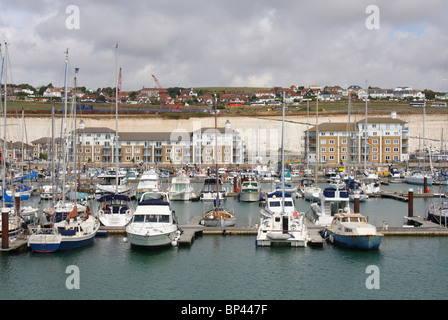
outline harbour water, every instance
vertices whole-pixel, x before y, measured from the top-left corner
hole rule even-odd
[[[97,237],[93,244],[73,251],[42,254],[27,251],[0,255],[0,300],[57,300],[62,299],[107,300],[330,300],[445,300],[448,296],[448,281],[444,273],[448,268],[448,237],[425,236],[385,237],[379,250],[365,252],[338,248],[328,243],[323,248],[255,247],[255,236],[243,235],[205,235],[196,239],[191,247],[170,247],[153,250],[143,250],[132,247],[123,241],[124,235],[109,235],[105,237]],[[369,223],[381,227],[385,221],[390,226],[401,226],[407,213],[407,203],[391,199],[372,198],[360,204],[360,212],[369,217]],[[229,197],[225,202],[225,206],[234,210],[237,216],[237,224],[244,226],[257,224],[260,220],[258,203],[243,203]],[[200,215],[206,206],[201,202],[172,202],[180,224],[186,224],[193,215]],[[414,213],[423,217],[430,203],[439,199],[424,199],[414,198]],[[79,288],[72,288],[67,283],[71,278],[70,266],[75,266],[79,272]],[[412,186],[404,184],[381,186],[385,190],[407,191]],[[300,211],[308,211],[311,204],[301,199],[297,204]],[[375,287],[368,285],[375,274]],[[439,192],[439,187],[431,186],[432,191]],[[271,184],[262,187],[269,189]]]

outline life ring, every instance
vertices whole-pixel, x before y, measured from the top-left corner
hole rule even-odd
[[[103,210],[99,210],[99,215],[103,215],[104,213],[104,211]]]

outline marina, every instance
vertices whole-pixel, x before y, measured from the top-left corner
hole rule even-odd
[[[211,202],[193,201],[172,201],[171,205],[176,214],[181,232],[177,246],[146,250],[134,247],[128,242],[122,241],[126,236],[125,228],[101,226],[92,244],[72,251],[42,254],[31,252],[23,239],[10,240],[10,249],[3,249],[0,258],[4,266],[0,282],[4,289],[2,299],[34,299],[13,280],[18,274],[22,281],[30,281],[45,291],[40,298],[53,299],[62,294],[74,299],[81,293],[83,298],[108,299],[184,299],[186,292],[175,287],[186,286],[194,289],[187,294],[190,299],[208,299],[213,292],[215,299],[274,299],[280,295],[284,299],[416,299],[431,299],[437,295],[427,287],[441,288],[437,292],[446,293],[437,279],[418,266],[422,261],[436,272],[448,266],[442,256],[448,254],[448,229],[425,220],[425,212],[431,203],[440,201],[437,197],[420,197],[414,193],[413,202],[413,217],[408,217],[410,203],[391,198],[372,197],[359,204],[360,210],[384,236],[383,242],[377,250],[365,251],[338,248],[322,238],[321,233],[322,227],[314,225],[308,220],[306,224],[310,240],[306,248],[256,247],[255,243],[258,226],[260,222],[260,202],[240,202],[236,196],[225,197],[225,206],[233,209],[236,213],[237,221],[234,227],[207,227],[200,224],[202,211],[212,206]],[[267,280],[270,291],[261,293],[254,282],[259,277],[269,277],[266,268],[254,267],[261,264],[276,269],[294,279],[294,286],[304,286],[308,289],[302,293],[287,286],[285,280],[274,282]],[[64,284],[66,278],[65,267],[74,263],[82,270],[91,270],[83,273],[80,292],[67,291]],[[386,290],[368,291],[365,287],[365,267],[372,264],[377,265],[382,272],[381,288]],[[335,286],[350,285],[353,289],[336,296],[318,289],[324,283]],[[382,187],[387,193],[407,194],[410,184],[392,184]],[[319,265],[326,270],[344,268],[348,273],[336,280],[327,273],[314,269]],[[204,269],[216,268],[219,263],[220,277],[204,282]],[[304,212],[311,210],[311,202],[299,198],[294,201],[295,207]],[[407,271],[422,279],[411,284],[414,292],[403,290],[405,282],[408,289]],[[151,277],[151,281],[143,280],[149,272],[158,272],[171,276],[163,281]],[[43,208],[51,202],[34,196],[25,203],[36,202]],[[431,196],[439,192],[446,193],[445,189],[431,185]],[[265,182],[260,184],[263,191],[271,190],[271,182]],[[116,275],[124,271],[129,275],[121,283]],[[169,179],[160,182],[160,189],[165,190],[169,187]],[[201,190],[202,182],[192,182],[195,191]],[[406,220],[413,221],[419,227],[403,226]],[[39,271],[39,277],[29,278],[34,273],[28,267]],[[99,201],[91,198],[92,208]],[[330,184],[320,183],[322,190]],[[222,288],[218,294],[211,288]],[[227,182],[225,187],[231,190],[231,183]],[[220,279],[228,279],[225,285]],[[304,270],[315,270],[312,274]],[[137,180],[130,185],[138,185]],[[408,256],[412,251],[413,259]],[[292,185],[299,184],[292,180]]]

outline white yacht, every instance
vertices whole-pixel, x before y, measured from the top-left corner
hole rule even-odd
[[[98,178],[100,181],[96,186],[95,195],[95,199],[99,200],[98,199],[104,195],[109,194],[120,194],[131,195],[131,187],[127,184],[126,175],[123,171],[108,170],[104,173],[99,175]]]
[[[424,185],[424,181],[426,177],[427,185],[428,186],[429,186],[433,184],[433,176],[422,171],[413,171],[409,176],[405,178],[405,180],[408,184],[423,185]]]
[[[320,195],[320,203],[311,203],[311,209],[313,210],[308,211],[307,216],[314,224],[321,226],[326,226],[330,225],[333,219],[333,215],[337,213],[350,213],[349,195],[348,191],[339,184],[338,184],[327,187],[323,190]]]
[[[221,178],[220,177],[218,181],[219,183],[217,184],[216,177],[205,178],[203,186],[201,191],[200,198],[203,201],[212,201],[216,199],[217,197],[217,186],[218,184],[219,190],[219,198],[220,200],[224,200],[226,195],[226,190],[224,186],[223,187],[223,182]]]
[[[143,193],[148,192],[155,191],[159,191],[160,187],[160,183],[159,176],[155,170],[153,169],[149,169],[151,170],[144,171],[140,178],[138,185],[137,184],[136,195],[137,199],[140,199],[143,194]]]
[[[182,174],[173,178],[168,192],[170,200],[175,200],[188,201],[195,197],[194,189],[190,181],[190,178],[183,174]]]
[[[256,246],[287,245],[295,247],[306,247],[309,241],[309,237],[304,220],[304,213],[300,213],[294,212],[293,214],[287,213],[274,213],[271,217],[262,219],[262,221],[258,229],[256,241]]]
[[[145,247],[157,247],[171,245],[176,246],[180,235],[176,218],[175,213],[171,208],[168,194],[164,192],[146,192],[141,197],[131,221],[126,228],[127,235],[131,244],[136,246]]]
[[[101,224],[107,227],[124,227],[129,223],[132,218],[134,210],[131,205],[131,201],[129,197],[125,195],[117,194],[109,194],[102,197],[98,200],[99,204],[98,211],[98,217]]]
[[[295,211],[295,209],[291,194],[284,192],[284,202],[282,196],[282,191],[277,191],[272,192],[267,194],[265,198],[265,202],[264,206],[262,206],[260,210],[260,214],[264,217],[268,218],[272,217],[276,213],[280,213],[284,212],[292,215]]]

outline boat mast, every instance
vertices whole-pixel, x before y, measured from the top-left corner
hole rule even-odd
[[[350,124],[351,104],[351,95],[349,92],[348,110],[348,114],[347,131],[347,141],[346,156],[346,160],[344,163],[344,169],[345,169],[347,161],[350,161],[350,156],[351,138],[351,133]]]
[[[366,94],[365,113],[365,119],[364,142],[364,171],[366,171],[367,157],[367,143],[368,139],[367,134],[367,118],[368,100],[368,94],[367,79],[366,82]]]
[[[216,93],[214,98],[215,110],[215,152],[214,150],[215,157],[214,155],[215,160],[216,180],[216,190],[217,196],[216,200],[216,204],[218,207],[220,202],[219,197],[219,181],[218,166],[217,147],[217,138],[218,134],[217,125],[217,102]]]
[[[115,79],[117,79],[116,91],[115,108],[115,120],[116,124],[115,137],[115,151],[116,175],[115,184],[116,190],[116,194],[118,194],[118,142],[118,92],[118,87],[119,81],[117,73],[117,67],[118,63],[117,62],[118,57],[117,59],[118,42],[117,41],[115,48]]]
[[[309,101],[307,98],[307,127],[306,146],[307,144],[306,153],[306,168],[308,171],[309,167]]]
[[[62,202],[65,203],[65,169],[66,171],[65,162],[65,158],[67,151],[67,139],[66,135],[67,131],[67,124],[63,121],[68,118],[67,117],[67,76],[68,54],[68,47],[65,53],[65,66],[64,89],[64,104],[63,102],[64,113],[62,116],[62,122],[61,131],[63,130],[64,134],[61,134],[61,139],[60,148],[62,148],[62,139],[64,139],[64,153],[62,157]]]
[[[5,194],[6,182],[6,149],[7,145],[6,138],[6,122],[7,100],[7,74],[6,70],[8,53],[7,55],[7,44],[5,41],[5,53],[2,59],[2,67],[1,76],[3,79],[3,72],[5,73],[4,90],[4,106],[3,113],[3,149],[2,156],[3,160],[2,173],[2,189],[3,195]],[[4,196],[2,196],[2,208],[5,208],[5,203]],[[1,88],[1,80],[0,82],[0,90]],[[0,101],[1,99],[1,93],[0,95]]]
[[[79,185],[79,179],[76,178],[76,174],[77,168],[76,164],[77,162],[77,147],[78,147],[76,139],[77,134],[76,132],[77,128],[76,109],[76,97],[77,79],[75,75],[74,80],[74,90],[72,98],[72,106],[74,117],[73,115],[74,127],[71,142],[73,146],[73,166],[75,174],[74,181],[74,191],[75,189],[74,197],[75,204],[77,200],[77,196]],[[79,170],[78,173],[79,175]]]
[[[317,188],[318,184],[318,168],[319,150],[319,138],[318,119],[318,96],[317,94],[316,105],[316,144],[315,151],[316,149],[315,156],[315,185]]]
[[[282,187],[282,214],[286,213],[285,212],[284,207],[285,209],[285,184],[284,163],[284,130],[285,110],[285,93],[283,90],[283,96],[282,117],[282,122],[281,143],[281,167]]]

